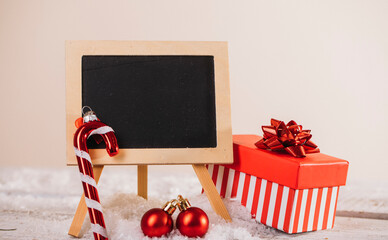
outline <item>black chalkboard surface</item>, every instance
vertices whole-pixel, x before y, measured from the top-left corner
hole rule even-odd
[[[145,56],[109,56],[83,55],[82,60],[82,105],[90,106],[96,113],[99,119],[113,128],[116,134],[120,148],[217,148],[214,60],[214,56],[189,56],[185,55]],[[88,148],[105,148],[104,143],[98,146],[91,140],[88,144]]]

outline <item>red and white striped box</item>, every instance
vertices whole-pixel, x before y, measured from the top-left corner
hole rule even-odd
[[[326,229],[333,228],[339,190],[339,186],[345,185],[348,166],[347,161],[332,157],[319,153],[308,154],[306,158],[295,158],[286,154],[276,153],[267,150],[257,149],[254,145],[261,137],[254,135],[234,135],[233,139],[234,143],[234,163],[230,165],[207,165],[208,169],[218,191],[222,197],[235,199],[248,208],[253,218],[268,226],[273,227],[288,233],[296,233]]]

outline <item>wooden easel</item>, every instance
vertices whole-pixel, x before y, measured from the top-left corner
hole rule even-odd
[[[222,217],[227,221],[231,221],[231,218],[211,178],[205,165],[201,164],[196,164],[192,166],[208,198],[211,205],[215,212]],[[70,235],[76,237],[80,237],[80,232],[85,218],[87,213],[87,208],[85,202],[84,193],[81,198],[68,233]],[[138,165],[137,169],[138,179],[138,196],[142,197],[147,199],[147,186],[148,165]],[[101,175],[104,165],[98,165],[93,167],[94,176],[97,184]]]
[[[230,97],[228,62],[228,47],[226,42],[158,42],[136,41],[67,41],[66,46],[66,121],[67,165],[74,166],[78,164],[74,156],[73,135],[75,131],[74,120],[78,118],[82,107],[82,96],[84,90],[88,92],[87,87],[83,88],[82,58],[86,60],[91,56],[162,56],[180,57],[185,56],[201,56],[212,60],[214,69],[215,113],[217,141],[215,146],[192,148],[155,148],[151,150],[146,148],[120,148],[120,153],[112,159],[106,157],[106,149],[93,149],[90,153],[93,162],[95,179],[97,183],[105,165],[138,165],[138,195],[147,199],[147,165],[153,164],[158,165],[170,165],[175,164],[192,165],[195,172],[215,212],[226,220],[231,221],[229,214],[204,164],[229,164],[233,162],[233,154]],[[82,196],[69,231],[69,235],[78,237],[87,212],[84,196]]]

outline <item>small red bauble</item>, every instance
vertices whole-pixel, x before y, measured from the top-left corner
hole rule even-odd
[[[141,228],[144,234],[149,237],[160,237],[172,231],[173,227],[173,221],[171,215],[175,210],[176,206],[171,202],[167,202],[163,209],[159,208],[155,208],[151,209],[144,214],[141,220]]]
[[[209,220],[207,215],[202,209],[195,207],[191,207],[187,199],[183,199],[183,197],[179,196],[178,197],[179,202],[178,206],[181,211],[178,216],[176,222],[176,226],[182,235],[189,237],[203,237],[207,232],[209,225]]]

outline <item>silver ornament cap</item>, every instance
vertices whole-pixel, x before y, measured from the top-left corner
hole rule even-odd
[[[84,123],[86,123],[92,121],[96,121],[98,120],[96,115],[94,111],[88,106],[84,106],[82,109],[83,119]],[[90,110],[85,113],[84,114],[84,109],[87,108]]]

